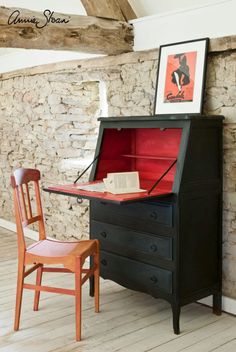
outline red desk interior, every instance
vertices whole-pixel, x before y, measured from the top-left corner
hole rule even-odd
[[[121,129],[109,128],[104,130],[98,151],[99,155],[96,166],[95,176],[93,181],[86,184],[102,181],[107,175],[107,173],[120,172],[138,171],[140,179],[140,187],[148,191],[135,193],[116,195],[106,192],[96,192],[81,190],[79,188],[79,184],[59,185],[46,188],[45,191],[91,199],[99,199],[119,203],[123,203],[141,200],[149,198],[164,196],[171,194],[176,171],[176,165],[174,165],[158,184],[150,193],[148,192],[155,183],[178,157],[182,132],[182,128],[168,128],[164,129],[156,128],[125,128]]]

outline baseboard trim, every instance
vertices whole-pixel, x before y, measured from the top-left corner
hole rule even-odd
[[[16,224],[10,221],[5,220],[0,218],[0,227],[2,227],[6,229],[11,231],[16,232]],[[35,231],[28,228],[26,228],[25,231],[25,236],[30,239],[37,241],[39,238],[38,232]]]
[[[222,299],[222,308],[224,312],[236,315],[236,299],[231,298],[229,297],[223,296]],[[0,227],[2,227],[6,229],[11,231],[16,232],[16,224],[14,223],[0,218]],[[35,240],[37,241],[39,237],[38,236],[38,232],[35,231],[27,228],[25,230],[25,236],[30,239]],[[198,301],[199,303],[212,307],[212,296],[209,296],[205,298]]]
[[[235,315],[236,315],[236,299],[230,298],[231,297],[222,296],[222,310],[227,313],[229,313]],[[199,303],[212,307],[212,296],[208,296],[198,301]]]

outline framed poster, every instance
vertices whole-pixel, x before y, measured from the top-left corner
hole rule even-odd
[[[202,106],[205,83],[206,65],[206,60],[209,42],[209,38],[205,38],[195,40],[160,46],[159,55],[159,59],[156,90],[154,109],[154,115],[165,114],[181,114],[188,113],[197,114],[202,112]]]

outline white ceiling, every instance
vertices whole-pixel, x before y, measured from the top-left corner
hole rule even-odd
[[[185,8],[195,6],[199,6],[202,4],[214,3],[221,2],[217,0],[157,0],[129,0],[129,2],[135,11],[138,17],[142,17]],[[0,0],[0,6],[13,7],[17,7],[26,8],[37,11],[41,11],[49,8],[51,10],[59,12],[66,13],[86,15],[84,8],[80,0],[42,0],[38,1],[26,0]]]
[[[64,13],[87,15],[82,4],[80,0],[40,0],[35,1],[31,0],[0,0],[0,5],[3,6],[10,7],[25,8],[37,11],[44,11],[45,9],[49,9],[53,11]]]

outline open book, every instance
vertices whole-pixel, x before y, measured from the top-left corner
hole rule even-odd
[[[139,175],[140,174],[136,171],[132,172],[110,173],[107,174],[107,178],[103,179],[105,186],[106,190],[111,193],[116,194],[134,193],[139,192],[145,192],[145,190],[140,189]]]
[[[140,189],[139,174],[136,170],[135,172],[108,173],[106,178],[103,179],[103,182],[98,182],[93,184],[85,185],[78,185],[78,188],[84,190],[88,191],[101,192],[109,192],[113,194],[122,194],[129,193],[144,192],[147,190]]]

